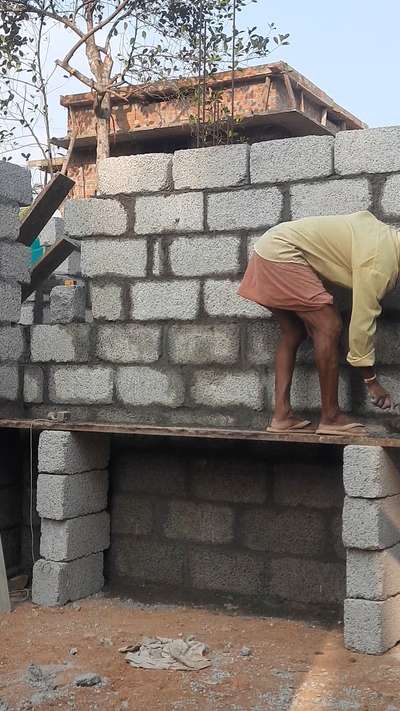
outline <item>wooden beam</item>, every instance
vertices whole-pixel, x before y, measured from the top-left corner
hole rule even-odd
[[[284,82],[286,89],[288,97],[288,107],[292,109],[296,108],[296,102],[295,95],[294,93],[292,84],[288,74],[284,72],[283,76]]]
[[[263,109],[264,111],[268,111],[268,107],[270,95],[271,87],[271,80],[270,76],[267,76],[265,80],[264,95],[264,105]]]
[[[322,108],[321,117],[321,124],[322,126],[326,126],[327,125],[327,121],[328,113],[327,108]]]
[[[35,200],[30,210],[24,219],[21,224],[18,241],[27,246],[31,246],[49,220],[65,199],[75,184],[74,180],[59,173],[52,178]]]
[[[22,301],[24,301],[46,281],[51,275],[73,251],[81,249],[78,243],[68,238],[65,238],[60,240],[52,247],[46,253],[35,265],[31,273],[31,279],[30,283],[22,286]]]

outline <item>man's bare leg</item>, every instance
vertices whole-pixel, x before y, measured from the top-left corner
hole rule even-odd
[[[306,339],[307,333],[303,323],[294,312],[275,309],[270,309],[277,320],[280,328],[280,337],[275,356],[275,409],[271,422],[271,426],[284,429],[292,427],[301,421],[293,415],[290,400],[290,392],[295,364],[297,351],[302,342]]]

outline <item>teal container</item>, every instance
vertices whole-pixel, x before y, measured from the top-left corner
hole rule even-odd
[[[42,258],[42,257],[44,253],[44,248],[41,244],[39,238],[36,238],[31,247],[31,264],[33,265]]]

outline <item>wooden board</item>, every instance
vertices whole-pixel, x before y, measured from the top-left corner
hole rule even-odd
[[[34,202],[29,212],[21,223],[20,231],[18,241],[27,246],[31,246],[49,220],[65,199],[71,190],[75,183],[72,179],[59,173],[52,178],[38,196]]]
[[[348,436],[318,435],[314,433],[307,434],[298,432],[287,434],[272,434],[265,431],[238,429],[234,429],[191,427],[174,427],[120,423],[71,421],[62,423],[51,420],[0,419],[0,428],[13,429],[20,429],[72,431],[149,436],[192,438],[238,440],[265,442],[286,442],[290,443],[344,445],[355,444],[366,446],[376,446],[400,448],[400,434],[384,434],[372,431],[369,435]]]
[[[65,238],[58,241],[54,246],[50,248],[42,258],[36,263],[31,272],[31,280],[29,284],[22,285],[22,302],[24,301],[46,281],[51,275],[70,255],[74,251],[80,248],[79,244],[70,239]]]
[[[8,613],[11,609],[6,571],[2,543],[0,534],[0,613]]]

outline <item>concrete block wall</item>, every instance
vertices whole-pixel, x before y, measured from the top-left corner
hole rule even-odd
[[[389,224],[400,225],[400,204],[395,187],[400,180],[400,168],[393,145],[400,141],[400,127],[340,133],[336,138],[313,136],[241,145],[107,159],[99,168],[99,198],[68,201],[65,211],[65,232],[82,243],[82,276],[87,280],[93,322],[77,325],[51,325],[45,329],[31,327],[31,358],[43,384],[42,396],[27,403],[30,415],[41,416],[51,409],[68,407],[78,416],[100,420],[253,427],[263,426],[273,406],[273,360],[278,328],[267,310],[241,299],[236,292],[255,239],[273,224],[307,215],[340,213],[369,209]],[[386,302],[385,315],[378,332],[378,356],[382,382],[398,385],[396,342],[400,339],[399,296],[395,293]],[[301,350],[294,388],[294,405],[312,413],[319,409],[319,391],[309,344]],[[370,415],[371,411],[357,373],[343,364],[340,394],[342,408]],[[350,302],[337,294],[343,309]]]

